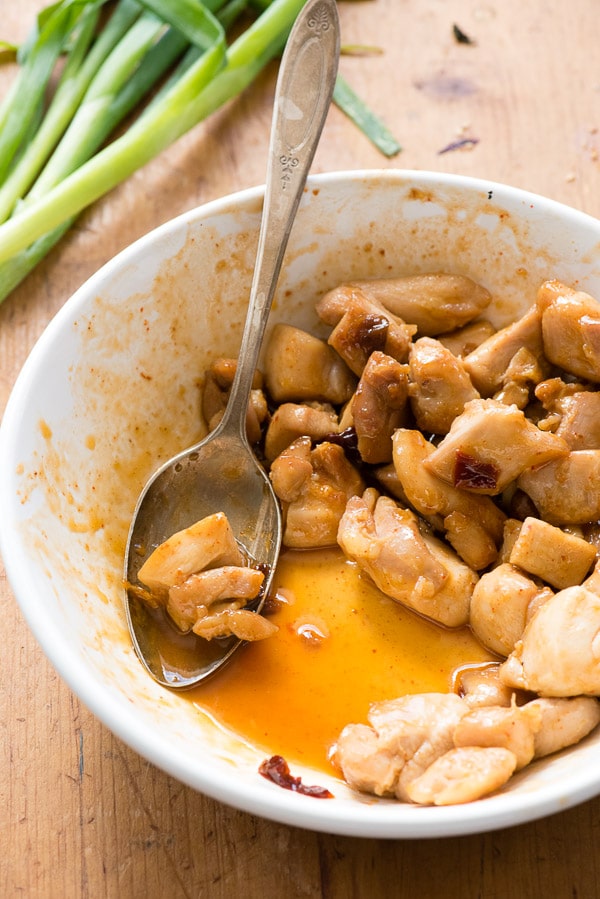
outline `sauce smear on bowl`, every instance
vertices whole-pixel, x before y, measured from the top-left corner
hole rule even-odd
[[[346,723],[365,722],[370,703],[410,693],[450,690],[453,670],[467,664],[482,664],[494,660],[466,627],[450,630],[430,622],[383,595],[337,548],[323,550],[283,551],[273,584],[279,601],[271,619],[280,631],[266,640],[246,645],[217,676],[185,694],[223,726],[270,755],[277,753],[290,760],[332,773],[327,752]]]

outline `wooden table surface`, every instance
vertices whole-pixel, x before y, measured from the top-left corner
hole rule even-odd
[[[600,895],[600,798],[547,819],[483,835],[419,841],[384,841],[317,834],[263,820],[205,798],[145,762],[93,718],[51,668],[24,623],[5,576],[0,569],[0,704],[0,897],[11,897],[150,897],[416,897],[595,897]],[[332,109],[312,170],[402,167],[461,173],[518,185],[600,217],[600,25],[595,0],[360,0],[340,3],[343,44],[374,44],[384,52],[369,58],[343,57],[340,71],[387,122],[404,147],[392,161],[382,157],[336,108]],[[0,306],[0,411],[35,340],[71,293],[109,258],[143,233],[190,207],[263,181],[276,68],[272,64],[249,90],[89,210],[46,261]],[[0,38],[22,39],[41,1],[1,2]],[[465,149],[439,153],[444,147],[465,136],[478,142]],[[0,73],[0,97],[15,71],[6,65]],[[453,34],[454,23],[476,43],[458,43]]]

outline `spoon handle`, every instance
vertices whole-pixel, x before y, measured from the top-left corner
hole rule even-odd
[[[283,258],[297,209],[331,101],[337,71],[340,48],[339,20],[335,0],[308,0],[300,12],[289,36],[280,66],[276,90],[269,150],[263,211],[254,274],[236,374],[221,428],[238,429],[238,436],[246,443],[246,411],[252,382]]]

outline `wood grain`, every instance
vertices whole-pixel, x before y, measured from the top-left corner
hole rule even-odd
[[[0,668],[0,896],[52,899],[119,897],[327,897],[462,897],[593,897],[600,894],[600,800],[595,799],[552,818],[488,834],[432,841],[382,841],[321,835],[272,823],[225,807],[185,787],[149,764],[116,739],[85,709],[49,666],[25,625],[2,571],[0,578],[0,622],[3,656]],[[313,170],[401,167],[462,173],[528,188],[600,217],[600,66],[597,62],[598,13],[596,0],[376,0],[340,3],[343,43],[377,45],[384,53],[366,58],[343,57],[340,69],[358,92],[384,117],[404,148],[395,160],[385,160],[337,109],[332,108]],[[192,206],[263,181],[276,67],[272,64],[250,89],[81,216],[75,228],[0,309],[0,411],[4,408],[17,374],[37,337],[74,289],[118,251],[151,228]],[[22,39],[41,3],[36,0],[2,4],[1,38]],[[468,149],[439,154],[445,146],[465,136],[477,142]],[[458,44],[451,33],[454,22],[476,42],[472,45]],[[0,70],[0,97],[15,73],[11,66]]]

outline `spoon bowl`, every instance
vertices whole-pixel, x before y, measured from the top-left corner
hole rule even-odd
[[[234,636],[210,641],[179,632],[162,609],[154,610],[137,595],[135,587],[141,566],[152,551],[174,533],[215,512],[223,512],[247,556],[264,570],[265,578],[259,598],[250,607],[259,613],[269,591],[280,551],[282,528],[280,508],[267,474],[252,452],[246,433],[246,417],[250,391],[283,258],[301,196],[331,101],[340,51],[339,22],[335,0],[308,0],[296,19],[283,53],[276,90],[267,169],[265,196],[253,282],[237,366],[227,407],[218,427],[202,441],[165,463],[146,484],[135,510],[127,544],[124,575],[127,586],[127,616],[134,647],[142,664],[159,683],[174,688],[189,688],[217,671],[243,642]]]

